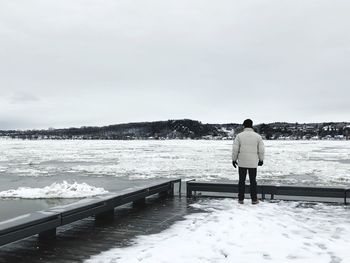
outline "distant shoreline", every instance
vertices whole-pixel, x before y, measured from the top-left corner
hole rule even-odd
[[[0,138],[39,140],[45,139],[56,140],[149,140],[192,139],[196,140],[200,139],[209,140],[232,140],[242,129],[242,125],[237,123],[219,124],[205,124],[199,121],[186,119],[174,120],[150,122],[144,122],[120,124],[98,127],[85,126],[78,128],[74,128],[56,129],[52,128],[41,130],[0,130]],[[350,122],[299,123],[276,122],[267,124],[263,123],[254,126],[254,129],[267,140],[350,140]]]
[[[43,139],[15,138],[11,138],[0,136],[0,141],[3,140],[3,141],[7,140],[12,141],[18,140],[19,141],[178,141],[176,140],[182,141],[186,141],[184,140],[191,141],[230,141],[234,139],[235,138],[225,139],[203,139],[201,138],[197,139],[185,138],[181,139],[177,138],[171,139],[157,139],[153,138],[137,139],[78,139],[80,138],[69,139],[59,138],[55,139],[45,138],[47,139]],[[263,140],[272,141],[350,141],[350,139],[345,139],[347,138],[341,139],[334,138],[326,139],[282,139],[278,138],[280,139],[265,139]]]

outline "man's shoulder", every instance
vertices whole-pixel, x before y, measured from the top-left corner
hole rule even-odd
[[[243,134],[255,134],[259,136],[261,135],[255,131],[256,130],[250,129],[248,130],[244,130],[238,133],[238,135]]]
[[[258,133],[254,131],[255,135],[260,139],[262,139],[262,136]]]
[[[248,130],[250,131],[244,131],[240,132],[237,136],[247,136],[251,137],[252,135],[259,139],[259,140],[261,139],[262,141],[262,136],[260,134],[253,130]]]

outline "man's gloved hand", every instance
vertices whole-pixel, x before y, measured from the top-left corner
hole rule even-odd
[[[258,166],[262,166],[263,165],[263,161],[259,161],[258,164]]]
[[[236,161],[232,161],[232,166],[233,164],[234,168],[237,168],[237,162]]]

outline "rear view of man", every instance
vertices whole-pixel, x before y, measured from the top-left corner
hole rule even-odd
[[[233,144],[232,159],[232,165],[236,168],[238,164],[239,178],[239,191],[238,200],[241,205],[244,201],[245,187],[245,183],[247,172],[249,172],[250,189],[250,193],[252,201],[252,204],[258,204],[257,193],[257,184],[256,180],[257,170],[257,166],[262,166],[263,164],[265,151],[263,142],[262,137],[253,130],[253,124],[252,120],[248,119],[243,122],[244,129],[243,132],[239,133],[236,137]]]

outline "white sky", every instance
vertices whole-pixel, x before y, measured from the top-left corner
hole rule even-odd
[[[248,117],[253,119],[255,123],[279,121],[304,122],[333,121],[350,121],[349,99],[350,95],[350,1],[344,0],[150,0],[26,0],[1,0],[0,8],[0,129],[64,127],[88,125],[105,125],[126,122],[190,118],[212,123],[241,122]]]

